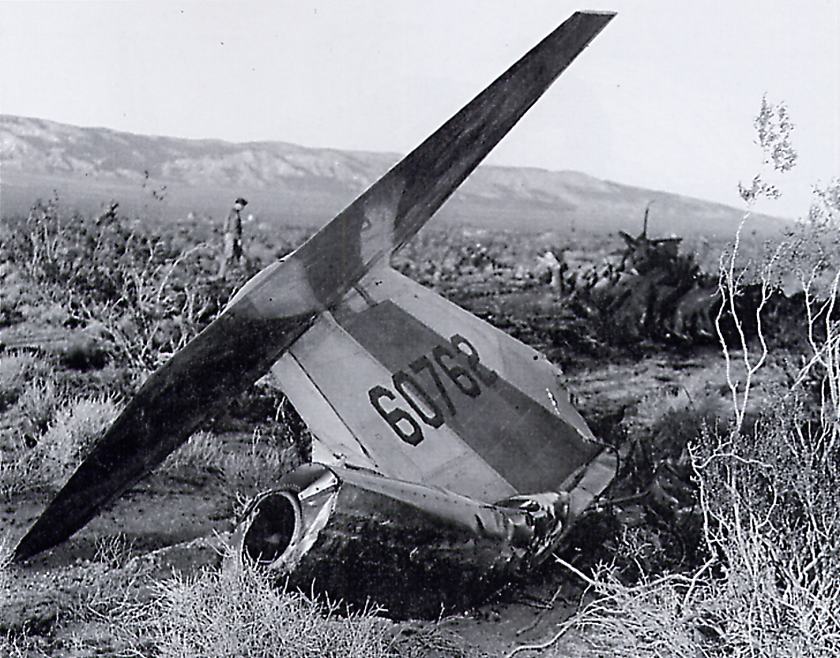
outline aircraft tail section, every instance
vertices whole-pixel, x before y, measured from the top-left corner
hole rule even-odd
[[[371,469],[388,476],[432,485],[481,500],[494,501],[520,494],[554,491],[572,491],[602,447],[570,403],[560,371],[541,354],[388,267],[371,272],[335,309],[322,315],[272,368],[275,379],[333,459],[321,452],[315,458]],[[596,480],[605,486],[615,473],[608,470]]]

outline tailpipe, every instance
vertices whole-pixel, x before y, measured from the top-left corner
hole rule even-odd
[[[385,608],[393,618],[438,617],[442,611],[463,609],[481,601],[508,581],[532,567],[548,541],[552,541],[566,521],[555,514],[547,525],[546,516],[520,500],[493,506],[438,488],[385,477],[370,471],[308,463],[282,478],[277,487],[256,497],[247,508],[235,533],[234,544],[240,561],[275,575],[278,580],[305,591],[324,591],[358,608],[374,603]]]

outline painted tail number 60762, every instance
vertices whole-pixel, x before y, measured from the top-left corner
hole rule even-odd
[[[459,394],[475,399],[481,394],[483,386],[490,386],[499,378],[497,374],[482,364],[477,350],[467,339],[455,333],[450,339],[450,345],[441,344],[434,347],[429,355],[424,355],[409,364],[410,373],[403,370],[394,373],[392,379],[393,387],[414,414],[395,404],[388,410],[383,405],[383,401],[396,402],[398,397],[393,391],[383,386],[374,386],[368,392],[369,400],[376,411],[389,425],[400,439],[412,445],[418,445],[423,439],[422,428],[417,419],[434,428],[439,428],[444,422],[446,416],[455,416],[456,407],[450,394],[453,385]]]

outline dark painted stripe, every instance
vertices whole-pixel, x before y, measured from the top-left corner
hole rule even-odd
[[[495,470],[522,494],[555,489],[573,472],[588,461],[598,451],[598,447],[585,441],[571,425],[500,377],[491,385],[481,383],[482,394],[472,399],[460,391],[444,373],[439,373],[455,409],[454,416],[445,412],[445,423]],[[386,301],[358,313],[344,311],[337,314],[337,321],[345,330],[392,374],[401,370],[411,373],[409,364],[418,358],[430,355],[437,345],[450,345],[449,337],[443,337],[392,302]],[[446,404],[427,376],[415,375],[441,410],[446,410]],[[367,404],[367,391],[359,390],[359,404]],[[382,384],[392,390],[392,382],[383,380]],[[459,363],[467,368],[466,358],[458,358]],[[466,330],[463,335],[472,342],[472,338]]]

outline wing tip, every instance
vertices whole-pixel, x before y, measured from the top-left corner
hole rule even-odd
[[[43,515],[49,508],[49,504],[17,543],[9,556],[10,562],[19,564],[27,561],[39,554],[52,548],[59,542],[54,541],[54,536],[47,531],[47,527],[42,519]]]
[[[582,10],[580,11],[576,11],[574,15],[591,16],[596,16],[611,19],[616,16],[618,12],[613,10]]]
[[[584,10],[575,12],[569,19],[569,21],[581,21],[589,24],[596,30],[591,38],[593,38],[610,23],[617,14],[617,11],[607,10]]]
[[[33,551],[31,546],[27,545],[31,542],[28,541],[30,535],[28,534],[22,538],[11,553],[10,560],[13,563],[19,564],[25,562],[40,551],[35,550]]]

